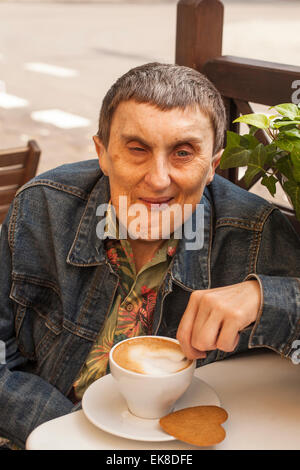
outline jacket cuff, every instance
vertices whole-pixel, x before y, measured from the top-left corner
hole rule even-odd
[[[300,336],[300,281],[296,278],[249,274],[244,281],[255,279],[259,282],[261,293],[261,303],[258,315],[250,335],[248,348],[267,347],[284,356],[288,356],[293,348],[293,341]]]

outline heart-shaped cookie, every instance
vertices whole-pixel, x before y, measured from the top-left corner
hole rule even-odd
[[[178,439],[184,442],[198,446],[211,446],[224,440],[226,433],[221,424],[227,420],[228,416],[227,412],[223,408],[216,406],[197,406],[187,408],[173,412],[161,418],[159,422],[164,431]]]

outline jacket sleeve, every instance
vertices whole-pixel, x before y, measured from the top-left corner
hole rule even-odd
[[[15,331],[15,305],[10,298],[12,263],[9,235],[9,225],[12,211],[12,207],[2,227],[0,241],[0,349],[1,353],[0,360],[0,436],[8,438],[19,447],[24,448],[27,437],[33,429],[44,422],[71,412],[74,404],[58,390],[46,381],[38,376],[27,372],[22,371],[27,360],[20,352],[18,348]]]
[[[265,223],[257,255],[256,273],[249,274],[245,280],[257,278],[261,289],[261,303],[260,310],[249,339],[249,348],[262,347],[269,347],[283,356],[293,358],[295,357],[295,346],[300,337],[300,239],[291,224],[279,210],[275,209],[271,213]]]

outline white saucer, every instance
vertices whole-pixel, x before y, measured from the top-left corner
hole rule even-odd
[[[164,432],[160,426],[158,419],[146,419],[138,418],[128,411],[125,400],[119,392],[115,381],[111,374],[109,374],[97,380],[91,385],[87,389],[82,398],[82,408],[85,415],[89,421],[99,428],[107,432],[124,438],[142,441],[168,441],[175,440],[175,438]],[[220,401],[214,390],[207,384],[194,376],[190,387],[179,400],[175,404],[174,411],[192,406],[207,405],[211,405],[220,406]]]

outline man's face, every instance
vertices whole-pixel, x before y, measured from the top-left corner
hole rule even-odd
[[[204,188],[213,178],[215,169],[219,162],[221,152],[213,157],[214,132],[209,118],[198,108],[176,108],[166,111],[162,111],[150,104],[138,103],[132,100],[120,103],[115,112],[111,124],[109,144],[107,150],[97,136],[94,139],[101,169],[109,178],[112,204],[115,208],[118,219],[122,222],[127,215],[127,228],[138,217],[138,211],[134,215],[128,210],[132,204],[140,204],[143,211],[142,221],[143,229],[138,237],[145,240],[167,238],[164,223],[168,217],[170,221],[170,234],[189,217],[200,201]],[[120,210],[120,196],[127,196],[126,214]],[[145,223],[145,213],[148,217]]]

